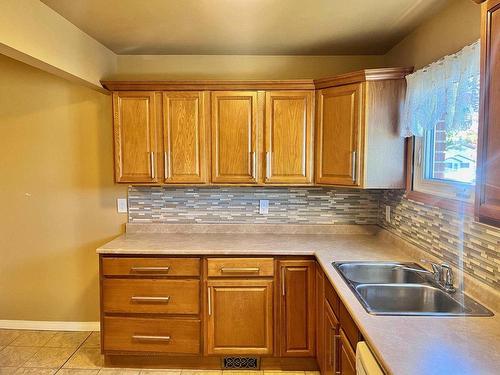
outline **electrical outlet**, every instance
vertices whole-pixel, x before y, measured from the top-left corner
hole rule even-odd
[[[259,214],[263,215],[264,214],[268,214],[269,210],[269,200],[259,200]]]
[[[389,224],[391,221],[391,206],[387,205],[385,207],[385,219]]]
[[[117,201],[117,212],[120,213],[127,213],[128,211],[127,203],[127,199],[123,198],[118,198]]]

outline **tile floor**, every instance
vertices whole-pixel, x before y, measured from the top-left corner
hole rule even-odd
[[[251,375],[271,375],[279,373],[286,375],[320,375],[316,372],[244,371],[208,371],[180,370],[122,369],[103,368],[103,358],[100,353],[100,347],[99,332],[77,332],[43,331],[13,330],[0,329],[0,375],[14,374],[37,375],[122,375]]]

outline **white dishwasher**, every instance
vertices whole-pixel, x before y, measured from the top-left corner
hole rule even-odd
[[[385,375],[378,363],[368,346],[363,340],[362,342],[358,342],[356,349],[356,375]]]

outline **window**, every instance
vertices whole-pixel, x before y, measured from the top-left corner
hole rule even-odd
[[[475,43],[456,54],[447,57],[407,77],[407,94],[401,122],[403,136],[414,136],[413,190],[452,199],[472,202],[476,175],[479,98],[479,43]]]

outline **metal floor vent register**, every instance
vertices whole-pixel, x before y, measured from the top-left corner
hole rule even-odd
[[[224,357],[222,360],[222,365],[223,369],[260,369],[260,361],[258,357]]]

